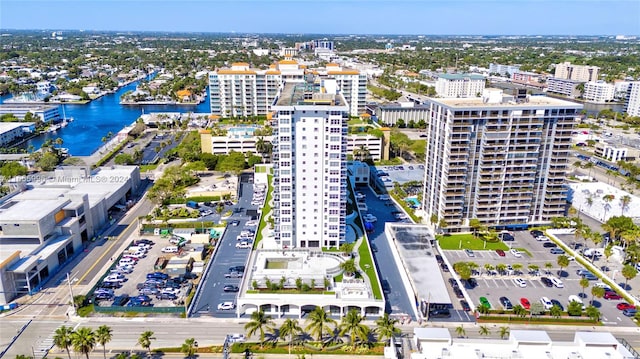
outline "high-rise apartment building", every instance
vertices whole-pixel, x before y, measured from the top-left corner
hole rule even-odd
[[[482,92],[485,87],[485,79],[483,75],[469,74],[439,74],[437,79],[435,88],[436,92],[439,97],[457,97],[461,98],[474,97],[478,97]]]
[[[626,111],[629,116],[640,117],[640,81],[630,82],[628,89],[627,100]]]
[[[613,84],[609,84],[603,81],[598,81],[596,82],[588,82],[584,84],[583,98],[586,100],[591,102],[602,103],[614,100],[615,91],[615,87]]]
[[[430,108],[430,116],[427,122],[427,136],[426,156],[429,166],[425,169],[423,207],[429,218],[434,214],[447,222],[447,229],[453,232],[469,230],[469,220],[476,218],[484,225],[501,228],[517,228],[532,224],[549,222],[552,218],[565,215],[566,206],[565,176],[569,166],[572,129],[583,105],[558,99],[541,96],[533,96],[522,99],[504,95],[500,89],[486,89],[481,98],[449,99],[431,99],[426,103]]]
[[[295,60],[286,59],[272,65],[266,70],[254,69],[247,63],[233,63],[231,67],[214,71],[209,74],[211,114],[227,117],[235,117],[265,115],[271,111],[271,106],[284,82],[302,82],[307,71],[306,66],[298,64]],[[314,71],[326,78],[337,79],[338,87],[347,101],[352,117],[365,112],[367,75],[356,70],[344,69],[335,64],[328,64],[326,69]]]
[[[578,65],[571,64],[570,62],[563,62],[565,63],[556,64],[554,77],[562,79],[573,80],[583,82],[597,81],[599,73],[599,67],[596,66]]]
[[[344,96],[338,92],[336,80],[332,79],[321,80],[317,77],[315,81],[300,83],[286,82],[273,106],[273,126],[274,130],[273,145],[273,186],[274,206],[273,211],[275,239],[284,247],[338,248],[344,236],[345,228],[347,185],[346,178],[347,174],[346,161],[348,106]]]

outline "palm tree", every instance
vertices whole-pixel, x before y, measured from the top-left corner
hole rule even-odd
[[[553,263],[551,262],[546,262],[544,266],[548,273],[549,272],[551,271],[549,270],[553,268]]]
[[[557,263],[560,268],[559,272],[562,273],[564,267],[566,267],[569,265],[569,261],[568,257],[564,255],[560,255],[557,259]]]
[[[390,317],[388,313],[384,313],[384,315],[376,320],[376,324],[377,326],[375,330],[378,335],[379,340],[382,340],[386,338],[390,339],[396,335],[399,335],[401,332],[401,330],[395,326],[397,324],[398,320]]]
[[[516,273],[520,273],[522,268],[523,268],[523,265],[519,263],[516,263],[512,265],[512,267],[515,272]]]
[[[357,271],[357,268],[355,264],[355,260],[353,259],[348,259],[350,260],[345,261],[340,264],[340,268],[349,276],[353,276]]]
[[[593,305],[594,299],[595,298],[601,298],[603,297],[605,293],[605,289],[601,287],[597,286],[593,286],[591,289],[592,298],[591,299],[591,305]]]
[[[520,317],[524,317],[526,315],[527,311],[523,306],[518,304],[513,307],[513,313],[518,316]]]
[[[96,338],[98,343],[103,346],[103,350],[104,358],[106,359],[106,344],[112,340],[112,330],[109,326],[103,325],[96,330]]]
[[[181,347],[181,352],[185,354],[187,358],[191,358],[195,353],[197,349],[197,343],[194,338],[187,338]]]
[[[550,308],[549,313],[550,315],[555,318],[559,318],[562,314],[562,310],[558,305],[554,305]]]
[[[484,325],[479,327],[479,331],[478,331],[480,335],[484,335],[487,336],[491,334],[491,333],[490,329],[486,326],[485,327]]]
[[[96,336],[92,329],[87,327],[81,327],[71,334],[71,341],[74,351],[85,354],[87,359],[89,359],[89,354],[94,348],[96,344]]]
[[[249,322],[245,324],[244,329],[248,331],[247,334],[249,338],[254,334],[259,331],[260,336],[261,348],[264,342],[265,329],[272,330],[274,323],[271,316],[267,315],[261,310],[252,313]]]
[[[627,210],[630,203],[631,203],[632,199],[629,195],[625,195],[620,198],[622,214],[623,216],[626,209]]]
[[[623,276],[625,279],[625,289],[629,288],[628,287],[628,281],[636,277],[638,273],[638,272],[632,265],[628,264],[622,268],[621,272]]]
[[[585,311],[588,317],[595,321],[599,321],[601,314],[599,310],[595,307],[591,305],[588,307],[587,307]]]
[[[70,355],[69,348],[72,344],[71,339],[71,334],[73,333],[73,329],[71,327],[61,326],[55,332],[53,337],[54,345],[59,348],[63,349],[67,352],[69,359],[71,359]]]
[[[502,340],[509,336],[510,332],[510,328],[506,326],[501,326],[499,330],[499,334]]]
[[[335,325],[336,321],[328,316],[327,312],[321,307],[317,307],[312,311],[310,312],[307,321],[309,324],[304,329],[309,331],[311,335],[317,335],[318,341],[322,342],[323,337],[324,333],[329,332],[329,325],[331,324]]]
[[[477,236],[477,232],[481,229],[482,225],[479,219],[475,218],[473,218],[469,220],[469,227],[472,229],[474,238],[478,237]]]
[[[455,328],[455,330],[456,334],[460,337],[462,338],[463,337],[466,335],[466,331],[462,325],[461,325]]]
[[[157,338],[153,337],[154,333],[153,331],[146,331],[142,333],[141,334],[138,340],[138,343],[142,348],[147,349],[149,354],[151,353],[151,341],[156,339]]]
[[[582,297],[584,297],[584,292],[585,288],[589,286],[589,281],[588,279],[583,277],[579,282],[580,287],[581,285],[582,291]]]
[[[369,329],[366,325],[362,323],[364,319],[358,311],[352,308],[343,318],[339,326],[340,330],[340,335],[348,334],[353,345],[356,341],[356,339],[362,340],[366,340]]]
[[[293,343],[293,339],[295,335],[296,335],[302,331],[302,329],[299,325],[296,319],[287,318],[279,329],[279,336],[284,339],[284,338],[289,337],[289,355],[291,352],[291,347]]]

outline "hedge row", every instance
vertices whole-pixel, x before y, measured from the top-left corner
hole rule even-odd
[[[168,204],[184,204],[188,202],[188,201],[203,202],[216,202],[221,200],[221,196],[195,196],[197,197],[177,198],[172,198],[168,200]]]

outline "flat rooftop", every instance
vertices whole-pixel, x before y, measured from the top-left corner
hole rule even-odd
[[[3,103],[5,104],[0,104],[0,110],[5,110],[5,111],[13,109],[19,110],[30,109],[28,110],[44,111],[60,107],[57,105],[53,105],[31,104],[9,103]]]
[[[529,96],[527,101],[518,102],[514,101],[504,102],[484,102],[482,97],[472,98],[433,98],[429,100],[431,101],[445,106],[462,109],[467,108],[473,109],[478,108],[525,109],[529,108],[533,109],[546,108],[569,108],[582,109],[583,105],[578,103],[551,97],[543,96]]]
[[[0,133],[8,132],[17,128],[28,127],[35,124],[32,122],[0,122]]]
[[[18,195],[6,202],[0,205],[0,218],[2,222],[13,221],[37,221],[50,214],[55,210],[65,205],[69,200],[69,198],[51,198],[48,194],[46,190],[39,189],[33,193],[29,193],[30,191],[23,192],[23,194],[30,194],[27,196]],[[44,197],[37,198],[37,194],[42,194]]]
[[[397,224],[387,223],[391,235],[395,240],[393,241],[397,247],[407,272],[415,286],[416,293],[419,299],[439,304],[451,304],[452,302],[448,294],[448,290],[438,264],[435,257],[437,251],[431,246],[430,242],[433,238],[430,232],[426,226],[409,224]]]
[[[279,96],[276,106],[316,105],[337,106],[346,106],[344,99],[340,94],[326,93],[319,83],[312,83],[308,82],[298,83],[292,82],[294,83],[285,83],[285,84]]]

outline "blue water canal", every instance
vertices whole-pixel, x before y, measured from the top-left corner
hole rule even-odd
[[[158,105],[124,106],[119,104],[120,96],[126,92],[135,89],[137,81],[119,89],[116,93],[106,95],[85,105],[76,105],[68,104],[64,105],[64,116],[73,117],[74,121],[64,128],[58,130],[54,133],[46,133],[30,140],[21,147],[33,146],[37,149],[48,139],[62,138],[64,142],[62,147],[68,148],[70,154],[74,156],[85,156],[89,155],[102,145],[102,138],[110,132],[114,134],[133,122],[143,113],[158,112],[179,112],[210,113],[210,108],[208,95],[204,102],[196,106]],[[0,103],[12,96],[0,96]],[[62,117],[62,107],[60,111]]]

